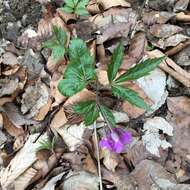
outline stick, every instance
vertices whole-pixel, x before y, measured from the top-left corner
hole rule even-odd
[[[97,153],[97,157],[98,167],[98,171],[100,186],[100,190],[103,190],[102,180],[101,169],[100,160],[100,156],[98,143],[97,130],[96,123],[95,121],[93,125],[95,136],[95,141]]]

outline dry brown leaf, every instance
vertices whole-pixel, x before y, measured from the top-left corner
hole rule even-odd
[[[72,126],[65,125],[64,127],[56,128],[55,128],[56,130],[60,135],[61,136],[68,147],[70,151],[74,151],[75,150],[82,144],[83,144],[83,135],[86,128],[86,126],[82,123],[79,125],[70,125]]]
[[[101,153],[102,153],[103,158],[103,162],[106,168],[111,171],[114,172],[115,172],[116,167],[118,166],[121,160],[120,156],[118,154],[111,152],[110,151],[106,149],[102,149]]]
[[[28,169],[20,176],[14,181],[14,186],[15,190],[25,190],[30,183],[32,179],[32,177],[33,179],[35,175],[36,177],[37,172],[38,171],[32,168],[30,168]]]
[[[157,163],[153,161],[149,160],[144,160],[138,164],[130,175],[131,176],[133,176],[136,180],[138,184],[138,188],[141,190],[155,189],[159,187],[159,189],[171,189],[176,185],[176,181],[173,175],[166,171],[164,167]]]
[[[143,22],[147,25],[160,24],[164,24],[173,17],[176,15],[174,13],[162,11],[163,12],[157,11],[147,11],[149,12],[145,12],[143,15]]]
[[[53,128],[59,128],[64,126],[68,121],[66,117],[65,112],[63,107],[60,108],[60,109],[55,115],[51,122],[50,127]]]
[[[184,30],[183,29],[183,28],[180,27],[175,25],[167,24],[156,24],[152,26],[151,26],[149,30],[150,33],[154,36],[160,38],[166,38],[171,36]]]
[[[17,65],[18,63],[16,55],[14,55],[14,54],[10,52],[5,52],[7,53],[3,54],[2,59],[3,64],[11,66],[13,65]]]
[[[142,109],[135,106],[131,104],[127,101],[124,101],[122,105],[122,109],[125,113],[126,112],[130,119],[131,118],[136,118],[145,113],[145,110]],[[144,92],[142,89],[143,88],[140,88],[138,84],[132,82],[128,82],[130,83],[126,84],[126,87],[131,89],[137,92],[138,92],[139,95],[143,98],[146,103],[151,104],[152,104],[152,102]]]
[[[73,172],[69,173],[66,180],[64,180],[62,187],[65,190],[98,190],[99,188],[98,189],[99,180],[98,176],[92,174],[88,172],[82,171],[80,172]]]
[[[178,97],[168,97],[167,100],[167,104],[169,111],[173,114],[180,116],[186,116],[184,115],[190,116],[190,99],[188,97],[184,96],[180,96]]]
[[[186,10],[188,6],[190,1],[188,0],[177,0],[177,1],[174,7],[174,11],[176,12],[181,11],[185,11]]]
[[[136,33],[132,39],[131,42],[129,49],[127,53],[124,57],[123,63],[122,64],[120,68],[125,70],[130,68],[130,67],[138,62],[142,57],[144,53],[145,44],[146,40],[145,34],[142,32],[138,32],[140,33]]]
[[[74,23],[77,19],[77,18],[76,14],[66,13],[66,12],[61,10],[61,8],[59,8],[56,10],[60,18],[63,19],[64,22],[66,23],[73,22],[74,20]]]
[[[19,80],[17,78],[15,79],[3,78],[5,79],[0,79],[0,89],[1,89],[0,93],[0,97],[7,95],[9,95],[13,94],[16,90],[19,84]]]
[[[97,44],[101,44],[109,40],[116,38],[123,37],[127,38],[128,36],[128,34],[131,28],[131,23],[123,22],[119,22],[121,23],[112,24],[107,27],[102,33],[102,34],[97,36]]]
[[[96,98],[96,94],[86,89],[85,89],[80,92],[76,94],[69,98],[68,99],[64,104],[65,107],[68,106],[84,101],[89,100],[94,100]]]
[[[45,117],[51,108],[52,102],[52,101],[50,98],[47,103],[48,104],[46,104],[40,109],[38,114],[36,115],[34,119],[38,121],[42,121]]]
[[[36,150],[39,148],[40,144],[39,142],[44,139],[44,140],[48,139],[46,135],[41,136],[37,142],[35,143],[33,143],[39,134],[34,134],[36,135],[31,135],[27,141],[24,146],[16,155],[11,161],[7,167],[3,172],[1,176],[0,181],[1,184],[3,189],[5,189],[11,184],[15,182],[15,178],[16,179],[32,165],[37,159],[36,154]]]
[[[153,45],[162,49],[166,49],[168,47],[172,47],[176,46],[182,42],[184,42],[188,40],[189,38],[188,36],[181,34],[176,34],[174,35],[169,37],[165,39],[160,39],[157,41],[153,41],[151,42]]]
[[[101,5],[105,11],[106,10],[109,9],[109,8],[118,6],[125,7],[130,7],[131,6],[130,3],[126,2],[128,1],[122,0],[113,0],[109,2],[110,1],[104,0],[97,0],[97,3]]]
[[[27,117],[30,118],[34,117],[35,115],[39,113],[40,109],[46,104],[48,103],[49,98],[49,94],[48,89],[45,84],[39,82],[32,86],[28,86],[25,90],[24,94],[22,96],[21,104],[22,102],[21,109],[22,113],[24,114],[28,112]]]

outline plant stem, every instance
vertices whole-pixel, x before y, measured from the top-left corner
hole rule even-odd
[[[98,143],[97,130],[96,123],[95,121],[93,125],[94,131],[96,148],[97,154],[98,169],[99,180],[100,186],[100,190],[103,190],[102,180],[101,169],[100,160],[100,156]]]

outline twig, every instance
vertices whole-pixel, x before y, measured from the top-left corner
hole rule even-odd
[[[98,143],[97,130],[96,123],[95,121],[93,125],[95,136],[95,140],[97,155],[98,169],[99,180],[100,186],[100,190],[103,190],[102,179],[101,169],[100,160],[100,156]]]

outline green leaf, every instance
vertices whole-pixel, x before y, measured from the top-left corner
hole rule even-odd
[[[88,15],[88,11],[86,9],[87,3],[88,5],[89,0],[66,0],[65,3],[64,8],[63,6],[62,10],[69,13],[74,13],[78,15],[84,16]]]
[[[61,46],[62,45],[64,48],[67,38],[66,32],[61,29],[60,27],[54,26],[53,25],[53,30],[57,40]]]
[[[100,105],[99,107],[101,114],[106,121],[106,122],[110,122],[109,123],[113,128],[116,124],[115,117],[114,116],[110,109],[103,105]]]
[[[82,16],[88,16],[89,14],[87,10],[85,9],[87,8],[78,8],[77,6],[77,9],[75,11],[76,14]]]
[[[133,105],[137,106],[138,107],[146,110],[150,110],[150,108],[138,94],[138,93],[128,88],[125,88],[121,86],[117,85],[118,86],[112,86],[112,91],[113,95],[117,97],[127,101]]]
[[[76,113],[80,115],[84,118],[85,124],[87,126],[93,124],[99,116],[99,111],[98,106],[97,106],[95,101],[85,101],[87,102],[82,102],[77,104],[76,106],[75,104],[73,108],[75,112]]]
[[[52,51],[53,58],[56,60],[58,60],[64,57],[65,51],[65,45],[67,40],[67,36],[65,32],[62,29],[55,26],[53,26],[53,30],[55,35],[54,36],[53,38],[45,42],[44,41],[43,47],[46,48],[50,48]]]
[[[118,83],[119,83],[131,80],[135,80],[142,77],[147,75],[159,65],[165,58],[166,57],[159,57],[161,58],[148,59],[145,61],[138,64],[132,68],[127,71],[127,72],[123,74],[119,77],[117,78],[115,82]]]
[[[71,7],[67,5],[63,7],[60,9],[64,12],[69,13],[73,13],[74,9]]]
[[[114,51],[113,56],[112,54],[111,64],[108,65],[108,78],[110,82],[114,80],[117,74],[118,70],[120,67],[122,63],[124,54],[124,47],[122,43],[119,43],[117,47]]]
[[[79,92],[85,88],[86,84],[84,81],[77,80],[75,79],[70,78],[68,79],[63,79],[59,82],[58,86],[58,90],[59,90],[61,94],[67,97],[68,97],[72,96],[78,92]]]
[[[56,47],[55,45],[52,49],[52,54],[54,59],[57,60],[58,60],[64,57],[65,52],[65,48],[61,47],[63,46],[58,45]]]
[[[70,62],[67,67],[65,71],[64,76],[65,79],[60,82],[59,89],[61,93],[65,96],[71,96],[84,89],[91,81],[95,80],[96,76],[94,65],[95,62],[93,57],[91,56],[89,51],[85,44],[82,40],[78,39],[75,39],[71,41],[71,45],[69,47]]]

